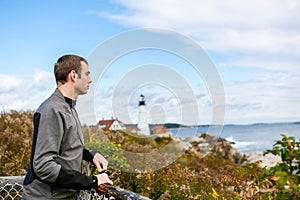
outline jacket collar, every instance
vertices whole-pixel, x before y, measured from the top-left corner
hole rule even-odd
[[[64,97],[65,101],[68,103],[71,108],[74,108],[76,105],[76,100],[73,100],[67,97]]]
[[[63,96],[63,95],[59,89],[57,87],[54,93],[56,93],[59,97],[64,99],[66,103],[69,103],[67,104],[71,107],[69,108],[75,108],[76,104],[76,100],[73,100],[67,97]]]

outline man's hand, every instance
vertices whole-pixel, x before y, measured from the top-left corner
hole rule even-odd
[[[101,154],[97,153],[96,153],[93,158],[93,162],[96,166],[99,172],[105,172],[107,170],[108,162]]]
[[[102,184],[109,184],[113,185],[113,182],[111,181],[106,173],[103,173],[96,175],[98,183],[98,188],[97,188],[100,192],[105,193],[107,192],[105,188],[104,188]]]
[[[106,173],[100,173],[102,174],[94,175],[97,177],[98,185],[99,186],[102,184],[107,183],[113,185],[113,182],[111,181]]]

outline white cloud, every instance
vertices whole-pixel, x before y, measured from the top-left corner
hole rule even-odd
[[[275,0],[260,1],[256,0],[252,1],[240,1],[236,0],[226,1],[189,0],[185,1],[177,0],[153,0],[140,2],[136,0],[121,0],[116,2],[124,6],[127,11],[118,13],[100,12],[100,15],[123,24],[138,27],[152,26],[157,27],[170,28],[189,35],[196,39],[208,49],[215,51],[250,51],[248,52],[293,53],[299,55],[298,51],[300,42],[299,33],[300,25],[296,22],[300,20],[299,8],[300,4],[298,1]],[[291,46],[296,47],[291,49]]]
[[[297,121],[299,118],[300,107],[298,102],[300,98],[299,86],[300,80],[300,76],[297,74],[281,72],[270,72],[257,72],[255,80],[247,81],[242,81],[236,82],[226,85],[225,90],[226,102],[226,116],[225,123],[243,123],[272,122]],[[160,91],[156,88],[149,89],[145,88],[143,93],[146,97],[147,109],[150,121],[157,123],[161,120],[164,122],[173,122],[189,124],[195,124],[195,119],[201,124],[207,124],[211,123],[213,110],[212,100],[208,90],[199,88],[194,91],[196,99],[191,98],[187,98],[182,101],[172,94]],[[138,101],[139,91],[133,91],[130,97],[125,98],[122,94],[114,94],[114,87],[102,88],[101,92],[96,94],[94,101],[95,105],[95,111],[97,119],[106,118],[117,117],[125,123],[137,123],[138,115]],[[119,98],[123,103],[112,105],[112,102]],[[184,112],[189,113],[188,118],[183,118],[182,108],[184,108]],[[86,109],[86,106],[92,104],[82,102],[79,104]],[[80,113],[83,123],[88,119]],[[197,107],[189,103],[197,101]],[[90,124],[94,124],[94,121],[89,121]],[[126,113],[130,117],[126,118]]]
[[[298,101],[300,99],[299,86],[300,79],[298,75],[282,73],[278,72],[279,73],[264,73],[259,75],[257,81],[245,82],[231,85],[226,87],[226,102],[227,113],[226,111],[227,120],[238,123],[265,122],[275,122],[294,121],[298,121],[300,108]]]
[[[34,72],[33,80],[29,86],[30,89],[34,91],[41,90],[49,88],[49,85],[54,86],[55,86],[55,80],[53,74],[50,73],[50,72],[38,70]]]
[[[141,2],[137,0],[116,0],[115,3],[124,8],[112,11],[89,12],[109,19],[126,26],[135,27],[157,27],[171,29],[191,37],[212,54],[216,53],[219,65],[225,71],[227,67],[235,68],[241,70],[234,84],[229,75],[225,77],[224,83],[226,99],[226,123],[243,123],[260,122],[293,121],[300,120],[300,108],[299,104],[300,94],[299,86],[300,82],[300,66],[299,62],[300,54],[300,12],[300,2],[296,0],[283,0],[247,1],[231,0],[227,1],[209,0],[150,0]],[[211,113],[211,100],[209,95],[198,92],[203,97],[197,99],[201,109],[202,113]],[[248,68],[254,67],[253,77],[246,79],[248,70],[243,71],[243,67]]]
[[[185,1],[177,0],[153,0],[140,2],[136,0],[119,0],[115,2],[123,6],[123,10],[115,11],[112,13],[105,11],[98,14],[121,24],[136,27],[159,27],[172,29],[192,37],[194,39],[208,51],[222,53],[236,57],[225,65],[235,65],[280,70],[296,70],[300,69],[299,63],[300,49],[300,26],[298,22],[300,19],[300,1],[291,0],[243,1],[234,0],[226,1],[189,0]]]
[[[138,123],[138,106],[139,96],[142,92],[145,96],[146,102],[146,106],[149,122],[153,123],[174,122],[186,124],[203,124],[211,122],[212,108],[210,97],[208,91],[194,91],[194,96],[190,96],[191,92],[188,93],[190,95],[172,93],[167,89],[157,85],[152,85],[150,84],[138,89],[129,88],[125,86],[120,90],[116,92],[114,87],[103,87],[96,90],[95,96],[92,95],[93,91],[88,92],[93,98],[86,98],[87,96],[80,97],[77,108],[83,123],[95,124],[94,114],[98,120],[103,118],[108,119],[112,117],[116,117],[125,123]],[[94,110],[88,110],[86,106],[91,104],[95,105]],[[177,90],[180,92],[186,93],[188,92]],[[158,110],[161,113],[157,113]]]
[[[221,67],[235,66],[240,67],[254,67],[268,70],[277,71],[284,71],[296,73],[300,73],[300,64],[298,60],[297,59],[293,59],[285,58],[284,56],[280,57],[271,57],[267,55],[259,55],[255,56],[245,56],[241,58],[237,58],[229,61],[224,61],[218,64]]]
[[[54,91],[55,85],[53,77],[49,72],[41,71],[36,71],[35,73],[29,76],[16,77],[11,75],[0,75],[3,80],[0,85],[0,101],[1,109],[6,110],[12,110],[10,109],[19,110],[32,110],[37,109],[38,106]]]
[[[0,94],[10,92],[17,89],[21,86],[22,86],[23,82],[20,78],[14,77],[16,76],[2,75],[0,74],[1,83],[0,86]]]

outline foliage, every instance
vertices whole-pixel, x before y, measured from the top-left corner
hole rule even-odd
[[[115,184],[120,186],[128,190],[139,193],[145,196],[148,196],[153,199],[211,199],[215,198],[217,193],[219,199],[229,199],[234,196],[237,196],[237,192],[228,190],[230,187],[244,183],[244,184],[252,178],[251,174],[258,172],[252,168],[246,169],[241,166],[237,166],[228,160],[222,159],[212,155],[207,156],[203,158],[199,158],[195,154],[186,152],[175,162],[166,167],[154,171],[150,171],[133,173],[122,172],[116,173],[111,176]],[[148,138],[138,137],[132,138],[134,135],[119,131],[109,131],[105,133],[109,139],[111,139],[113,143],[120,142],[123,149],[129,151],[147,152],[162,147],[170,142],[171,138]],[[138,147],[138,149],[132,148],[134,147]]]
[[[24,175],[29,165],[30,154],[31,144],[31,139],[33,131],[33,112],[28,111],[20,112],[13,110],[9,112],[4,112],[4,111],[0,113],[0,172],[0,176],[9,175]]]
[[[283,136],[282,140],[278,141],[274,145],[273,149],[265,152],[281,156],[283,162],[280,164],[270,169],[261,169],[255,163],[249,164],[238,165],[224,158],[215,156],[213,153],[201,158],[188,151],[184,153],[173,163],[165,167],[153,171],[145,169],[144,172],[136,171],[136,173],[131,173],[120,170],[122,167],[126,168],[133,163],[136,165],[143,163],[145,159],[152,159],[157,162],[162,162],[159,158],[159,151],[151,158],[138,159],[134,160],[126,156],[125,152],[146,153],[161,149],[167,146],[173,139],[169,137],[162,138],[154,137],[142,137],[136,134],[122,131],[103,131],[97,127],[87,126],[83,126],[83,130],[86,147],[100,151],[110,162],[109,174],[114,183],[123,188],[149,197],[153,199],[165,200],[170,199],[219,199],[217,200],[230,199],[238,200],[247,199],[261,199],[265,200],[274,199],[300,199],[299,192],[300,192],[299,181],[299,143],[292,137]],[[33,112],[29,111],[17,112],[19,111],[11,111],[9,112],[2,112],[0,116],[0,164],[1,176],[24,175],[29,165],[29,161],[33,128],[32,120],[33,116]],[[171,152],[173,149],[164,148]]]
[[[273,150],[268,150],[263,154],[271,153],[275,155],[279,155],[280,156],[282,160],[282,165],[278,166],[281,170],[286,172],[292,175],[294,171],[297,171],[296,174],[300,174],[300,161],[299,163],[300,157],[300,140],[299,142],[295,141],[295,138],[291,136],[289,137],[283,134],[282,135],[282,140],[278,140],[273,146]]]
[[[273,149],[265,151],[264,154],[271,153],[280,156],[283,162],[281,163],[262,174],[263,178],[271,176],[277,177],[275,182],[274,180],[274,185],[281,191],[278,195],[286,195],[293,196],[296,200],[296,198],[300,198],[300,194],[299,192],[300,188],[299,184],[300,184],[300,140],[298,143],[293,136],[289,137],[282,133],[282,139],[277,141],[273,146]]]
[[[127,161],[125,157],[123,156],[123,152],[120,144],[116,144],[109,142],[102,142],[98,140],[93,139],[93,140],[86,143],[85,147],[88,149],[92,149],[97,151],[101,153],[104,157],[108,159],[110,166],[114,168],[118,168],[120,169],[128,167]]]

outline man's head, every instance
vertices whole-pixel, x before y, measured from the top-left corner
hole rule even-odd
[[[88,66],[88,62],[83,58],[79,56],[75,55],[65,55],[61,57],[60,57],[55,64],[54,68],[54,72],[57,84],[59,83],[63,84],[67,82],[68,76],[69,73],[73,70],[77,73],[79,78],[81,77],[81,62],[83,62],[87,64]]]
[[[88,62],[83,58],[79,56],[75,55],[65,55],[61,57],[60,57],[54,67],[54,72],[58,88],[68,88],[69,92],[74,91],[71,96],[74,98],[77,98],[77,96],[82,94],[86,94],[89,88],[89,85],[92,81],[90,77],[90,72],[88,66]]]

